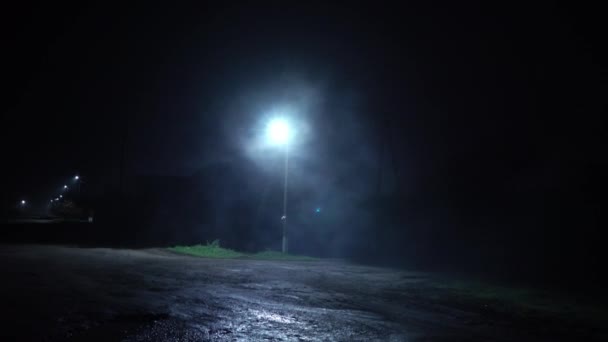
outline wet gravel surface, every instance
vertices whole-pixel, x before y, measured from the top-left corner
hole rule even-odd
[[[569,330],[564,334],[545,321],[518,323],[508,316],[491,314],[484,305],[465,305],[446,302],[439,290],[431,286],[428,274],[354,265],[338,261],[287,262],[282,261],[226,260],[205,259],[179,255],[160,249],[133,250],[89,249],[49,246],[0,246],[2,284],[0,290],[3,326],[0,340],[67,341],[387,341],[504,341],[519,340],[542,341],[571,340],[572,336],[593,339],[592,332]]]

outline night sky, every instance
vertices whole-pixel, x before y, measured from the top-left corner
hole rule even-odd
[[[294,225],[320,233],[300,251],[335,256],[372,256],[380,262],[415,259],[428,266],[457,264],[485,270],[493,267],[478,260],[504,261],[515,270],[524,259],[544,270],[564,266],[586,271],[598,267],[601,255],[600,228],[605,227],[608,160],[606,137],[606,80],[605,21],[599,8],[570,8],[549,2],[527,6],[448,3],[386,5],[376,2],[368,5],[328,4],[201,5],[197,7],[160,5],[112,6],[104,2],[98,5],[27,5],[3,13],[3,77],[6,97],[2,111],[4,207],[24,197],[44,204],[70,176],[82,174],[93,198],[121,188],[135,198],[151,188],[182,184],[177,198],[198,198],[187,189],[199,189],[207,200],[194,203],[187,215],[197,215],[197,205],[218,208],[207,223],[216,234],[228,216],[254,222],[250,235],[274,217],[273,206],[279,207],[281,153],[257,146],[265,121],[275,113],[285,113],[298,123],[297,145],[293,146],[291,170]],[[312,229],[316,207],[322,207],[324,233]],[[260,249],[270,238],[240,244],[226,237],[237,247]],[[181,215],[185,208],[169,212]]]

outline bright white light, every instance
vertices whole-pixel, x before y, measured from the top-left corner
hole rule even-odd
[[[79,180],[79,176],[77,174],[74,178],[75,180]]]
[[[26,203],[26,201],[25,200],[21,200],[21,205],[25,205]]]
[[[68,189],[68,186],[66,185],[65,184],[63,188],[65,189]]]
[[[60,195],[59,194],[59,198],[62,198],[64,196]]]
[[[287,121],[281,118],[276,118],[269,122],[266,133],[268,139],[271,144],[278,145],[283,145],[287,144],[290,138],[290,130]]]

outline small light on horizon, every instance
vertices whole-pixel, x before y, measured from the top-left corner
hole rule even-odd
[[[317,207],[315,211],[316,213],[320,213],[321,212],[321,208],[319,207]]]
[[[59,198],[62,198],[64,196],[60,195],[59,194]]]
[[[79,180],[79,176],[77,174],[74,178],[75,180]]]
[[[68,186],[66,185],[65,184],[63,188],[65,189],[68,189]]]
[[[21,205],[25,205],[26,203],[26,201],[25,200],[21,200],[20,204],[21,202]]]

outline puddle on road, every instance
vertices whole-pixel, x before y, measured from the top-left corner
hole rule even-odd
[[[265,310],[261,310],[249,309],[250,314],[251,313],[258,319],[266,320],[274,322],[291,324],[296,322],[294,319],[289,317],[270,312]]]

